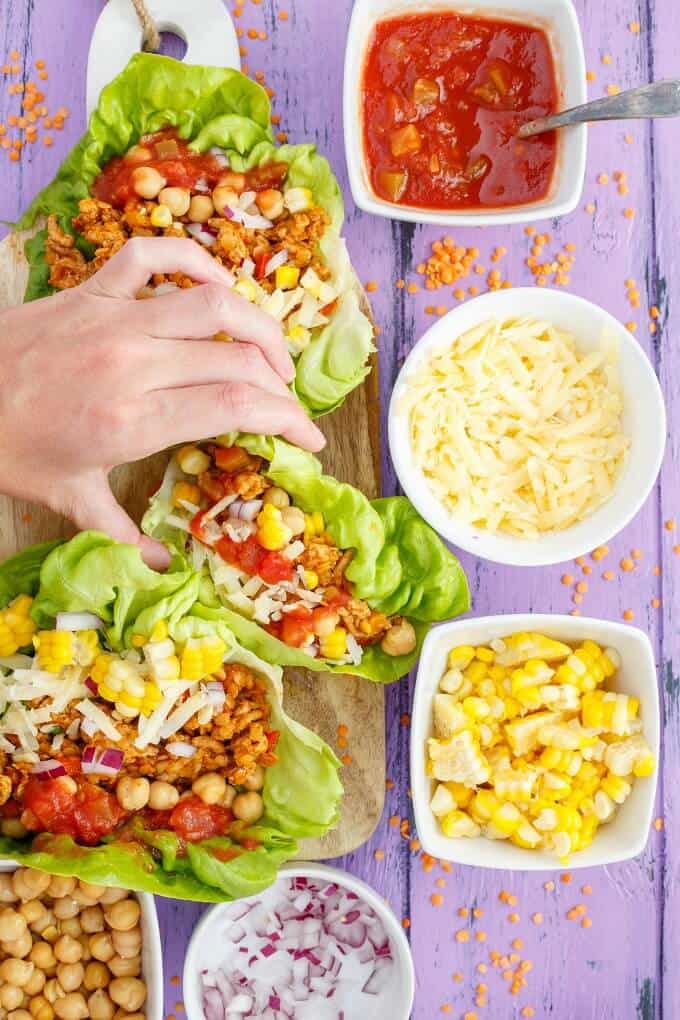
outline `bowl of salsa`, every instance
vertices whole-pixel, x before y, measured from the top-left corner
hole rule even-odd
[[[472,5],[438,0],[421,7],[408,0],[357,0],[349,29],[344,77],[344,130],[350,182],[356,205],[367,211],[396,219],[452,225],[479,225],[522,222],[562,215],[572,210],[580,199],[585,168],[586,125],[523,139],[517,137],[518,128],[527,121],[587,101],[583,46],[578,21],[570,0],[477,0]]]

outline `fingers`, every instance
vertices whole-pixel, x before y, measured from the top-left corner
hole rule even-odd
[[[138,546],[143,559],[149,567],[158,570],[166,570],[171,558],[167,549],[161,543],[142,535],[138,528],[114,498],[106,474],[102,473],[77,479],[73,497],[69,500],[67,495],[65,505],[62,509],[80,530],[93,529],[104,532],[117,541]]]
[[[149,450],[160,446],[193,440],[197,436],[215,436],[232,430],[269,435],[280,435],[304,449],[317,452],[326,444],[323,434],[311,421],[298,401],[293,398],[275,395],[250,384],[241,382],[216,384],[161,391],[149,395],[150,405],[146,420],[149,428],[146,438]]]
[[[229,382],[236,383],[246,383],[282,397],[291,396],[285,383],[269,364],[259,349],[253,345],[233,342],[225,343],[208,340],[188,342],[181,340],[158,340],[151,344],[147,343],[146,355],[152,354],[149,369],[149,389],[185,387]]]
[[[84,286],[85,291],[101,296],[124,298],[134,298],[141,287],[145,286],[154,273],[170,274],[179,271],[200,283],[214,282],[226,286],[233,284],[233,276],[199,245],[191,239],[156,237],[134,237],[126,242],[120,250],[99,269]]]
[[[148,335],[160,338],[203,339],[222,331],[238,340],[249,342],[259,347],[274,370],[288,383],[294,378],[294,365],[285,345],[281,326],[274,318],[219,282],[206,282],[204,285],[180,290],[138,303],[134,315],[135,322],[140,330]]]

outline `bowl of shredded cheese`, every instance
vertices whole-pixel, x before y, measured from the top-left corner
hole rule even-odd
[[[657,376],[639,344],[615,318],[595,304],[562,291],[522,288],[490,293],[464,304],[436,322],[415,345],[397,378],[389,410],[389,443],[394,466],[402,487],[424,518],[449,541],[488,560],[515,565],[548,565],[577,557],[612,539],[640,509],[656,480],[664,450],[667,419]]]

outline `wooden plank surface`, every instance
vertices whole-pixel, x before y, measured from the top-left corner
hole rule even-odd
[[[591,129],[585,192],[578,210],[563,220],[537,224],[538,231],[552,235],[546,255],[568,242],[577,245],[570,289],[603,305],[622,320],[637,323],[636,335],[660,373],[669,411],[669,445],[659,485],[641,513],[611,545],[609,557],[600,563],[571,564],[536,570],[502,568],[461,556],[473,588],[474,614],[579,609],[585,614],[618,619],[629,609],[655,645],[665,709],[665,738],[658,813],[664,827],[651,831],[649,846],[639,860],[607,869],[575,872],[569,883],[554,874],[555,889],[544,889],[545,876],[518,876],[457,867],[452,875],[428,864],[394,821],[409,819],[408,730],[411,684],[394,685],[387,692],[387,774],[390,785],[384,815],[371,841],[339,862],[369,882],[408,920],[418,982],[413,1020],[461,1019],[468,1009],[489,1020],[519,1020],[523,1008],[556,1020],[676,1020],[680,1015],[680,973],[674,961],[680,947],[680,813],[673,796],[680,765],[680,669],[678,533],[663,526],[680,514],[680,453],[675,432],[680,421],[680,308],[677,295],[680,212],[677,177],[680,130],[677,122],[597,125]],[[341,110],[342,60],[352,0],[266,0],[239,4],[237,20],[251,73],[261,70],[275,93],[273,105],[292,141],[315,140],[336,166],[347,201],[349,247],[364,282],[377,281],[372,303],[381,328],[380,359],[383,414],[395,375],[412,343],[432,320],[426,308],[455,304],[450,288],[433,294],[396,287],[397,280],[420,284],[415,268],[444,230],[396,224],[359,213],[349,199],[344,164]],[[11,220],[52,175],[58,160],[78,137],[84,124],[83,76],[90,33],[100,7],[99,0],[0,1],[0,51],[5,54],[16,47],[30,65],[39,56],[48,60],[50,101],[70,106],[72,115],[51,149],[36,144],[18,164],[1,161],[0,217]],[[612,85],[625,87],[676,74],[680,16],[676,0],[577,0],[594,99]],[[521,228],[456,231],[457,242],[480,247],[480,264],[490,269],[489,255],[497,244],[509,250],[497,266],[513,285],[533,282],[525,263],[531,245]],[[161,908],[167,980],[166,1012],[174,1014],[182,993],[171,977],[180,974],[186,940],[201,909],[167,902]],[[524,990],[514,999],[498,971],[479,972],[491,949],[509,953],[516,937],[524,943],[519,955],[534,962]],[[589,584],[581,605],[573,604],[574,587],[560,583],[565,572]],[[570,906],[585,902],[593,927],[565,918]],[[383,443],[383,491],[395,492],[395,478]],[[518,923],[507,920],[512,909],[497,900],[502,888],[517,896]],[[640,306],[630,308],[624,280],[636,279]],[[618,564],[635,549],[643,554],[634,571],[623,571]],[[0,88],[0,121],[18,102]],[[650,336],[648,308],[656,303],[660,310],[657,333]],[[488,1007],[475,1006],[477,983],[487,984]],[[620,195],[612,174],[625,170],[628,194]],[[479,919],[458,917],[459,908],[482,910]],[[485,291],[485,274],[464,282]],[[356,736],[350,731],[348,752],[356,754]],[[456,941],[455,931],[469,930],[468,941]],[[443,896],[442,906],[433,906],[432,895]],[[343,440],[354,441],[351,424]],[[605,172],[609,183],[596,183]]]

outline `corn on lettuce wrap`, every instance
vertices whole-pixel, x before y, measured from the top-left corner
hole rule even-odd
[[[461,613],[469,609],[469,587],[459,562],[403,496],[370,501],[358,490],[323,473],[318,459],[278,438],[231,434],[215,441],[184,447],[176,452],[141,524],[146,533],[162,541],[211,581],[212,597],[206,588],[201,599],[222,605],[225,617],[241,644],[268,661],[283,665],[351,673],[379,682],[395,681],[412,667],[429,624]]]
[[[295,393],[312,415],[325,414],[337,406],[368,375],[374,328],[361,307],[364,299],[341,236],[343,206],[339,187],[329,165],[312,144],[275,146],[271,130],[269,98],[261,87],[235,70],[188,65],[160,55],[138,54],[104,90],[84,136],[65,159],[52,182],[34,199],[18,226],[32,227],[39,216],[48,216],[48,225],[25,245],[30,268],[26,301],[81,283],[133,235],[192,237],[232,272],[235,290],[279,319],[296,365]],[[139,296],[154,296],[191,283],[179,273],[155,279]]]
[[[266,888],[276,877],[278,865],[295,854],[299,838],[324,835],[337,821],[341,789],[336,755],[321,739],[284,713],[280,671],[237,644],[224,611],[200,604],[201,577],[176,561],[164,576],[147,569],[135,548],[119,544],[96,532],[83,532],[67,543],[33,547],[0,567],[0,856],[57,874],[184,899],[218,901],[244,897]]]

